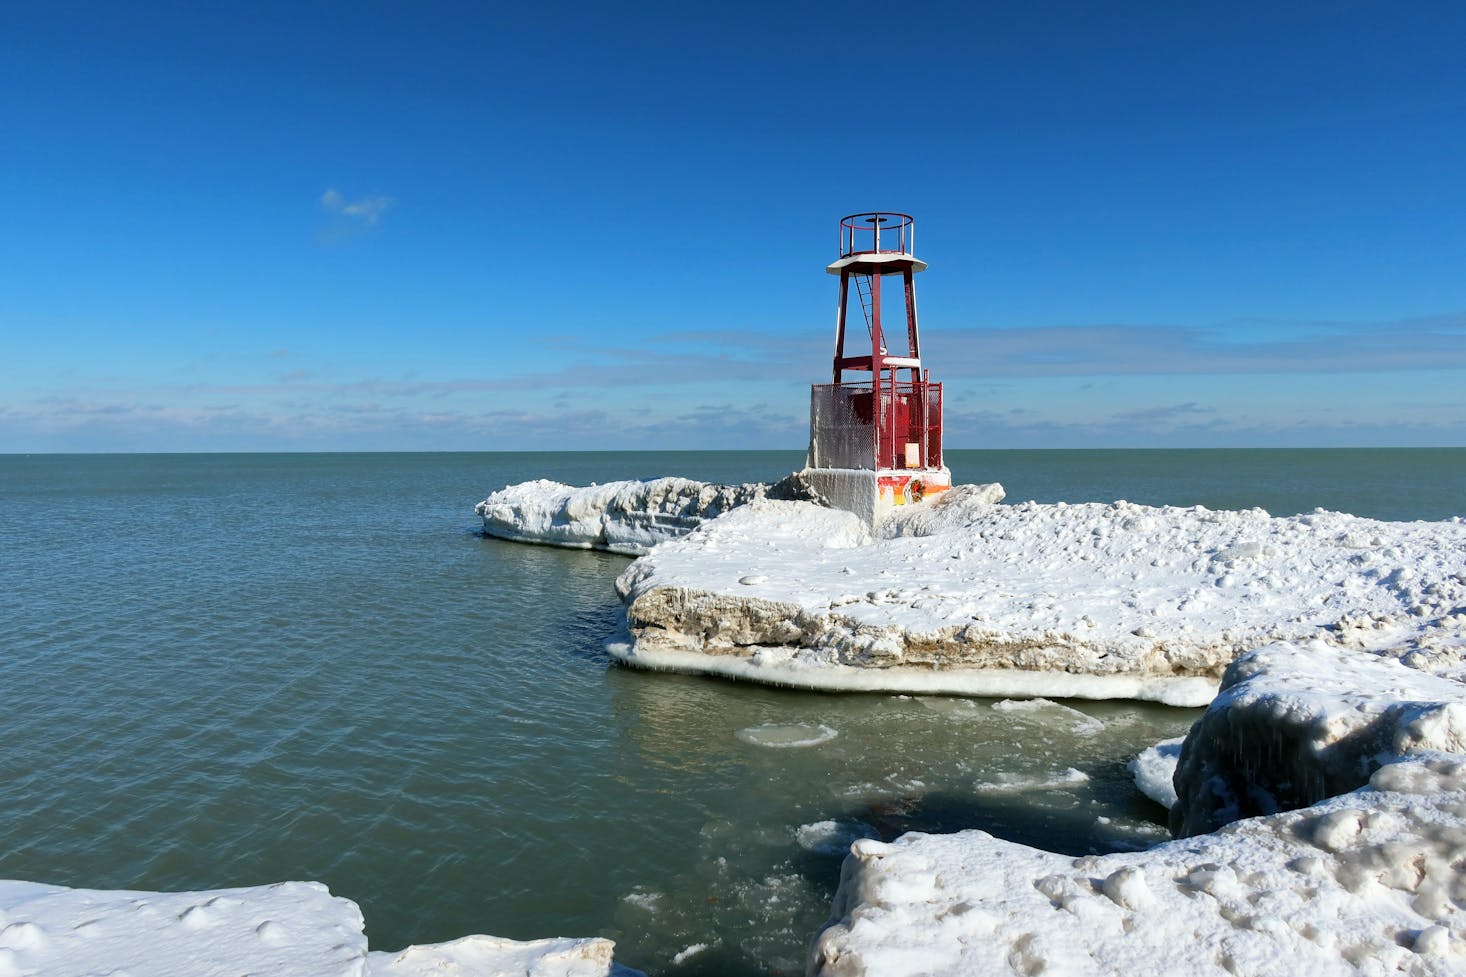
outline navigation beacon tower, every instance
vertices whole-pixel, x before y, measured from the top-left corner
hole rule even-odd
[[[809,446],[805,475],[829,503],[856,513],[872,525],[893,507],[917,503],[951,487],[950,471],[942,465],[942,415],[941,384],[932,382],[922,364],[913,276],[928,266],[914,256],[914,219],[906,214],[876,212],[850,215],[840,220],[839,258],[826,269],[840,280],[831,384],[812,385]],[[888,278],[901,289],[883,303],[883,281]],[[883,312],[895,311],[893,336],[883,329]]]

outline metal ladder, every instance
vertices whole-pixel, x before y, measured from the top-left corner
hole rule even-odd
[[[854,275],[857,292],[864,316],[868,334],[873,339],[872,309],[870,280],[870,275]]]

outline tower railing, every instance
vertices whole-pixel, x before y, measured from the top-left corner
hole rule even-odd
[[[900,254],[914,257],[914,218],[909,215],[891,212],[869,212],[845,216],[840,223],[840,258],[866,254]]]

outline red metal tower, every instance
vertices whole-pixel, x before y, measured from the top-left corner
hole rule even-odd
[[[879,498],[876,508],[905,504],[950,486],[950,474],[942,463],[941,383],[932,383],[922,364],[913,276],[928,266],[914,256],[914,219],[906,214],[875,212],[845,216],[840,222],[839,258],[826,269],[840,278],[832,382],[812,387],[809,469],[874,471]],[[899,328],[889,337],[883,326],[883,278],[899,276],[902,288],[895,306],[904,318],[905,350],[891,348],[891,340],[902,338]],[[870,346],[858,337],[862,323]]]

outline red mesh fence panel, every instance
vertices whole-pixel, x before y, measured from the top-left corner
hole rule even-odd
[[[941,384],[923,382],[883,384],[875,391],[869,383],[816,385],[812,386],[810,438],[808,461],[809,467],[872,470],[879,468],[920,468],[941,466]]]

